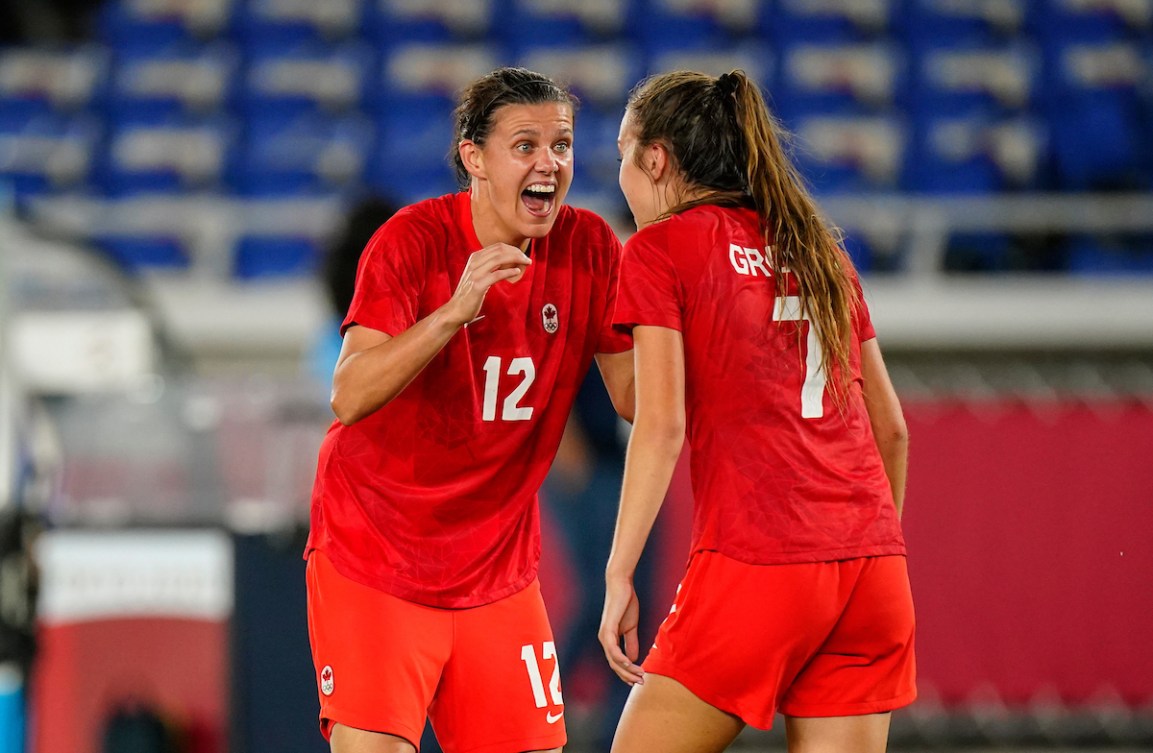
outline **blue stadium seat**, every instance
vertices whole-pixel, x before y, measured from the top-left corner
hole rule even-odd
[[[121,196],[144,192],[151,193],[214,190],[221,186],[231,164],[238,134],[236,121],[226,116],[204,118],[165,117],[138,121],[126,119],[110,122],[106,149],[93,181],[107,196]]]
[[[179,115],[194,116],[220,113],[235,100],[240,59],[239,51],[230,43],[219,41],[206,44],[179,42],[162,49],[147,50],[131,47],[121,49],[109,89],[108,108],[115,116],[142,119]]]
[[[334,43],[358,35],[367,13],[366,6],[373,0],[324,0],[320,2],[303,2],[299,0],[248,0],[238,7],[234,24],[236,37],[248,44],[269,45],[295,45],[304,42]]]
[[[642,59],[636,50],[628,45],[615,43],[591,46],[538,46],[524,49],[515,63],[524,67],[540,72],[568,85],[581,101],[583,107],[599,108],[618,113],[625,102],[630,89],[642,75]]]
[[[323,249],[321,245],[312,238],[288,235],[246,235],[239,240],[235,249],[232,273],[236,279],[243,280],[278,277],[296,277],[314,274],[318,268]]]
[[[992,3],[985,0],[907,0],[904,11],[903,34],[907,44],[912,47],[923,45],[934,48],[958,46],[990,46],[1024,38],[1029,33],[1040,12],[1039,0],[998,0]]]
[[[494,20],[500,0],[470,0],[466,2],[415,0],[367,0],[368,4],[365,23],[365,36],[387,46],[408,43],[455,43],[483,41],[489,32],[495,30]]]
[[[1153,5],[1147,0],[1096,0],[1090,3],[1083,0],[1050,0],[1045,5],[1044,11],[1037,14],[1037,35],[1046,42],[1074,43],[1122,41],[1126,40],[1149,39],[1153,31]]]
[[[1071,272],[1087,275],[1153,275],[1153,235],[1145,234],[1096,235],[1078,234],[1069,239],[1067,254],[1067,265]]]
[[[736,41],[753,37],[758,30],[760,3],[756,0],[633,0],[628,35],[640,43],[647,56],[651,58],[669,51],[681,50],[723,49]]]
[[[896,190],[904,169],[907,136],[905,124],[896,116],[833,116],[817,115],[802,118],[793,126],[799,142],[794,156],[803,175],[818,193],[825,194]]]
[[[71,49],[12,48],[0,51],[0,111],[9,117],[27,117],[50,114],[73,114],[98,107],[106,91],[110,52],[103,45],[91,44]]]
[[[958,113],[954,115],[943,114],[918,120],[915,124],[904,188],[913,192],[974,194],[1035,189],[1041,187],[1044,170],[1043,162],[1047,147],[1047,134],[1042,122],[1028,117],[1000,118],[982,113]]]
[[[1069,190],[1147,189],[1153,187],[1153,144],[1148,136],[1153,130],[1153,100],[1145,90],[1153,66],[1148,55],[1135,44],[1122,42],[1099,44],[1072,44],[1056,48],[1046,67],[1050,75],[1047,114],[1051,123],[1055,172],[1059,188]]]
[[[161,270],[187,269],[190,265],[190,260],[181,238],[164,235],[115,234],[117,235],[97,235],[92,239],[95,246],[122,270],[130,274],[136,274],[150,270]]]
[[[152,44],[164,46],[175,41],[203,41],[217,38],[230,31],[235,7],[240,0],[200,0],[194,3],[183,0],[110,0],[101,7],[98,22],[100,36],[115,47],[124,44]]]
[[[774,100],[778,110],[786,120],[816,114],[841,115],[857,114],[865,115],[890,113],[901,104],[907,76],[906,63],[902,51],[891,43],[869,43],[865,44],[831,45],[801,44],[785,46],[782,50]]]
[[[303,194],[328,194],[336,192],[353,192],[363,183],[373,142],[374,130],[371,120],[360,114],[332,117],[316,114],[303,114],[294,118],[262,117],[250,119],[230,182],[237,194],[249,196],[289,196]]]
[[[377,144],[369,177],[369,184],[382,193],[409,202],[453,191],[457,187],[447,157],[453,136],[452,115],[453,105],[451,99],[429,99],[416,106],[406,105],[393,108],[377,117]]]
[[[507,48],[514,56],[519,54],[524,44],[540,46],[545,39],[549,45],[566,46],[597,44],[617,39],[629,21],[629,2],[620,0],[584,0],[578,3],[567,0],[502,0],[499,30]]]
[[[823,44],[859,42],[884,38],[898,30],[902,19],[901,8],[905,0],[874,0],[868,3],[857,0],[778,0],[774,3],[763,3],[760,15],[760,29],[766,37],[778,43],[819,43]]]
[[[909,107],[913,118],[933,117],[939,114],[978,111],[991,113],[1016,114],[1040,106],[1043,95],[1040,51],[1036,46],[1021,41],[1005,44],[975,44],[965,43],[940,47],[917,45],[911,53],[911,81]]]
[[[498,51],[488,44],[412,43],[400,45],[387,52],[379,69],[379,75],[370,81],[370,89],[374,98],[369,107],[372,111],[388,115],[399,109],[435,108],[440,111],[453,109],[458,92],[474,80],[497,67],[501,61]]]
[[[657,55],[648,60],[646,73],[650,74],[678,70],[693,70],[717,77],[735,68],[743,70],[769,95],[776,95],[777,60],[772,48],[760,41],[746,41],[729,48],[713,50],[672,50]]]
[[[40,195],[82,189],[91,175],[102,133],[99,121],[90,116],[71,117],[49,114],[30,117],[0,109],[0,179],[12,185],[18,201]]]
[[[363,109],[372,94],[372,73],[376,68],[376,56],[368,45],[356,41],[335,45],[304,43],[288,48],[259,45],[250,48],[251,53],[240,99],[240,110],[247,116],[268,118],[274,116],[290,119],[304,113],[341,113]]]

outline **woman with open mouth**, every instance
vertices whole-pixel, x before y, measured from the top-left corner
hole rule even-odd
[[[362,254],[353,301],[342,326],[344,341],[334,375],[331,403],[336,417],[321,447],[306,551],[310,634],[319,692],[321,729],[335,753],[398,753],[415,751],[428,718],[444,751],[557,751],[566,741],[557,653],[536,577],[540,547],[537,493],[557,449],[576,393],[595,358],[618,413],[632,417],[632,338],[611,328],[620,245],[607,223],[592,213],[563,205],[572,180],[575,98],[549,78],[523,69],[502,67],[464,89],[454,115],[456,132],[451,157],[464,191],[420,202],[399,211],[377,231]]]

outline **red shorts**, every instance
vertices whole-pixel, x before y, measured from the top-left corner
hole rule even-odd
[[[886,712],[910,703],[915,699],[914,616],[905,556],[889,556],[832,562],[765,566],[744,564],[713,551],[695,554],[671,608],[643,665],[645,671],[675,679],[704,701],[758,728],[770,729],[775,712],[797,717],[847,716]]]
[[[500,752],[551,749],[567,742],[555,645],[537,582],[514,595],[485,606],[456,610],[425,607],[344,578],[320,551],[312,551],[307,566],[309,631],[320,699],[321,732],[328,738],[333,724],[400,736],[418,747],[427,716],[445,753]]]

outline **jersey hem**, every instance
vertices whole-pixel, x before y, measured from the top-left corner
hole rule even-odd
[[[305,559],[314,551],[321,551],[340,575],[360,584],[400,599],[423,606],[440,609],[467,609],[488,605],[518,593],[530,586],[537,577],[537,567],[532,568],[525,574],[499,589],[487,591],[480,598],[471,593],[469,597],[448,597],[438,598],[422,588],[374,577],[359,570],[342,556],[333,552],[330,548],[313,545],[305,551]]]
[[[744,552],[734,552],[719,547],[699,546],[694,548],[690,557],[702,552],[713,552],[741,563],[749,565],[764,566],[832,562],[890,556],[900,556],[907,557],[906,545],[902,543],[882,546],[874,546],[863,548],[839,549],[813,552],[777,553],[769,555],[750,555]]]

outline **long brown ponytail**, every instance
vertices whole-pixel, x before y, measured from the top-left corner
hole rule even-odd
[[[784,150],[787,132],[770,112],[757,86],[739,69],[716,78],[686,71],[657,75],[642,82],[631,95],[628,106],[642,146],[659,141],[669,148],[686,183],[693,189],[707,189],[704,195],[670,209],[670,215],[698,205],[751,203],[763,221],[773,270],[789,270],[796,281],[802,314],[815,326],[825,359],[822,365],[835,400],[843,399],[849,376],[849,354],[853,311],[858,303],[851,277],[851,261],[839,243],[839,234],[824,221],[800,174]],[[787,277],[775,274],[778,298],[787,295]]]

